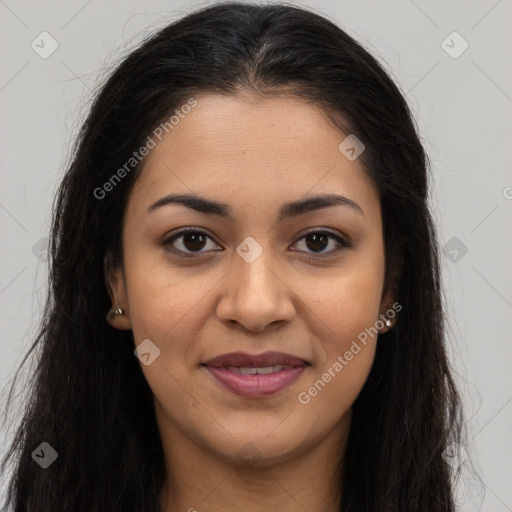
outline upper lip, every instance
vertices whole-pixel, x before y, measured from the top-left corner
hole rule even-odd
[[[285,353],[272,351],[265,352],[261,354],[252,354],[238,351],[220,355],[201,364],[213,367],[231,367],[254,368],[261,368],[279,365],[288,366],[294,366],[309,365],[308,362],[300,358]]]

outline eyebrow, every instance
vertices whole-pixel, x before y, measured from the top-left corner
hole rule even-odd
[[[356,203],[349,198],[335,194],[323,194],[316,196],[286,203],[281,206],[278,217],[279,221],[322,209],[335,206],[346,206],[364,215],[362,208]],[[197,195],[183,194],[170,194],[161,198],[148,207],[147,214],[168,205],[178,204],[203,214],[214,215],[230,219],[232,218],[232,209],[228,204],[208,199]]]

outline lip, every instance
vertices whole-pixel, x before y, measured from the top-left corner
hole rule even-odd
[[[247,398],[261,398],[270,396],[282,391],[293,384],[307,368],[310,364],[304,360],[281,352],[267,352],[258,355],[241,352],[234,352],[221,355],[207,361],[201,365],[227,390],[237,395]],[[286,367],[276,372],[265,374],[244,375],[229,369],[229,367],[246,368],[263,368],[277,365]]]
[[[293,382],[297,380],[306,369],[308,365],[303,365],[294,367],[290,369],[284,369],[278,372],[264,375],[244,375],[232,372],[226,368],[221,368],[206,366],[206,370],[226,389],[237,395],[249,398],[259,398],[271,396],[289,387]]]
[[[201,364],[206,366],[219,368],[224,367],[248,367],[253,368],[274,366],[278,365],[289,366],[298,366],[309,365],[308,362],[302,359],[285,353],[272,351],[265,352],[261,354],[252,354],[238,351],[220,355]]]

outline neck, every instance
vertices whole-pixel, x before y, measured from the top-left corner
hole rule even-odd
[[[159,496],[161,512],[228,512],[272,510],[283,512],[336,512],[340,510],[342,491],[343,463],[351,417],[350,410],[328,435],[314,445],[277,463],[265,461],[244,465],[225,459],[197,444],[173,427],[167,425],[162,432],[166,466],[166,478]]]

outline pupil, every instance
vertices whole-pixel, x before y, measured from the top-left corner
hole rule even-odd
[[[188,233],[184,235],[183,243],[186,246],[188,250],[201,250],[204,246],[205,238],[202,234],[198,233]]]
[[[328,244],[328,237],[324,234],[310,234],[312,235],[308,235],[307,240],[313,240],[313,246],[316,242],[317,243],[320,241],[320,246],[319,250],[323,250]],[[311,244],[307,243],[307,244],[309,248],[314,250],[315,248],[316,247],[311,247]],[[316,248],[318,249],[318,245]]]

